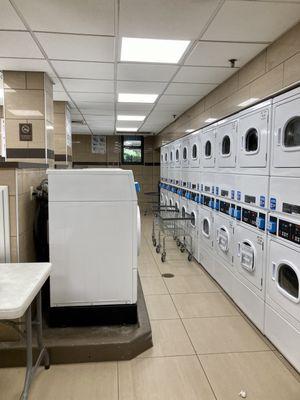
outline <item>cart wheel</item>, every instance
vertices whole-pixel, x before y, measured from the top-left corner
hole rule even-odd
[[[161,261],[164,262],[166,261],[166,254],[164,251],[161,256]]]
[[[191,253],[188,255],[188,261],[192,261],[193,257]]]
[[[161,248],[161,246],[159,245],[157,245],[156,249],[156,253],[158,253],[159,255]]]
[[[155,248],[157,244],[156,239],[151,240],[153,241],[153,245]]]
[[[173,237],[174,241],[176,241],[177,237],[174,235]]]
[[[185,252],[185,248],[186,247],[182,246],[181,245],[180,250],[183,254]]]
[[[179,239],[177,239],[176,243],[179,248],[180,245],[181,244]]]

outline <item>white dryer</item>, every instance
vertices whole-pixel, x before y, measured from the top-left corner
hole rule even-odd
[[[300,219],[271,213],[270,218],[276,221],[276,232],[268,237],[269,249],[266,283],[265,334],[300,373],[300,269]]]
[[[164,147],[161,147],[160,152],[160,178],[161,182],[166,182],[166,172],[165,155],[165,151]]]
[[[175,162],[174,169],[175,185],[181,186],[182,185],[181,168],[182,159],[181,148],[181,144],[182,140],[180,139],[179,139],[174,142],[174,148]]]
[[[266,219],[266,212],[254,207],[242,206],[241,219],[237,223],[235,230],[235,247],[234,254],[235,278],[232,296],[235,301],[245,313],[262,332],[264,329],[264,310],[265,288],[266,260],[266,254],[267,250],[266,241],[266,229],[258,229],[257,224],[259,219]]]
[[[182,186],[185,188],[190,189],[189,172],[189,136],[186,136],[182,138],[182,159],[181,163],[182,179]]]
[[[221,172],[234,172],[236,167],[237,149],[237,141],[238,125],[238,121],[236,117],[223,120],[218,123],[216,131],[216,161],[217,169]]]
[[[229,200],[235,200],[236,198],[236,191],[237,179],[235,174],[217,173],[216,172],[214,183],[215,189],[214,193],[221,198]]]
[[[169,146],[169,181],[171,184],[175,184],[175,148],[174,143],[170,143]]]
[[[235,179],[236,185],[236,192],[235,197],[238,202],[257,207],[264,209],[268,208],[269,200],[269,176],[263,175],[251,175],[237,174]]]
[[[246,174],[265,175],[269,175],[270,157],[270,142],[271,120],[271,100],[269,100],[254,106],[239,113],[238,139],[237,154],[238,173]]]
[[[230,210],[233,206],[229,201],[219,200],[219,212],[216,212],[214,216],[214,224],[215,236],[214,240],[215,246],[214,245],[215,257],[215,272],[214,277],[217,281],[230,296],[232,296],[233,275],[233,262],[234,240],[234,229],[235,221],[230,215]]]
[[[300,89],[299,87],[286,93],[278,96],[273,99],[273,118],[272,139],[271,170],[271,175],[278,176],[296,176],[300,177],[300,93]]]
[[[199,191],[200,189],[200,178],[199,180],[200,174],[200,148],[201,150],[200,143],[201,131],[196,131],[189,135],[189,146],[188,150],[189,160],[189,165],[188,169],[190,186],[191,189]]]
[[[192,253],[194,257],[198,262],[199,260],[199,252],[198,254],[199,248],[198,244],[199,240],[199,227],[200,223],[199,222],[200,214],[199,210],[200,206],[199,201],[199,194],[198,194],[194,192],[192,193],[191,194],[191,198],[188,203],[188,213],[191,217],[191,220],[189,224],[189,232],[191,236],[192,242]]]
[[[215,124],[203,129],[202,132],[200,141],[201,147],[201,167],[202,171],[207,171],[212,170],[215,168],[216,146],[216,124]]]

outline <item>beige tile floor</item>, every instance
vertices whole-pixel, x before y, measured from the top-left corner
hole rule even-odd
[[[34,382],[30,396],[30,400],[178,400],[239,400],[241,390],[245,391],[249,400],[300,400],[300,377],[268,341],[248,321],[239,310],[199,265],[194,262],[187,262],[186,255],[181,254],[173,243],[171,254],[166,263],[162,264],[151,243],[151,218],[143,218],[143,234],[139,266],[140,274],[152,327],[154,346],[132,361],[52,366],[48,372],[41,369]],[[0,400],[18,400],[24,377],[24,368],[0,369]],[[164,278],[160,275],[166,272],[174,274],[174,278]]]

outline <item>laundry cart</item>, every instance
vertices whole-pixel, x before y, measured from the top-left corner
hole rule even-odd
[[[66,323],[72,325],[110,323],[134,322],[136,318],[137,286],[137,258],[140,239],[140,218],[134,181],[132,171],[117,169],[74,169],[72,170],[48,170],[49,190],[49,228],[50,260],[53,266],[50,279],[51,320],[57,325]]]

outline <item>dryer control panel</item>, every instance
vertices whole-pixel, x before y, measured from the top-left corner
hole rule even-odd
[[[242,215],[241,220],[245,223],[258,228],[261,230],[265,230],[265,218],[266,218],[265,214],[260,212],[245,208],[243,208],[242,211]]]

